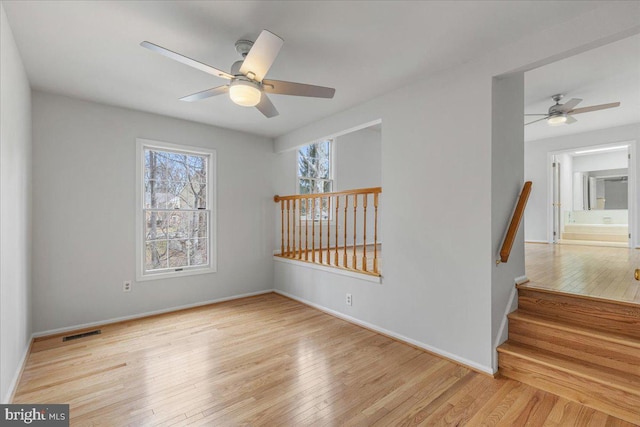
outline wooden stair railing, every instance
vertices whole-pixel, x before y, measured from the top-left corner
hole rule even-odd
[[[378,238],[378,219],[379,197],[382,191],[382,187],[374,187],[326,193],[281,196],[275,195],[273,201],[280,204],[281,226],[280,253],[275,256],[339,268],[380,277],[379,258],[380,254]],[[366,231],[373,229],[373,243]],[[367,218],[367,211],[373,219]],[[344,227],[341,234],[339,227]]]
[[[500,259],[496,261],[496,264],[507,262],[520,224],[524,213],[524,211],[531,191],[532,181],[526,181],[521,192],[515,209],[513,213],[509,227],[500,252]]]

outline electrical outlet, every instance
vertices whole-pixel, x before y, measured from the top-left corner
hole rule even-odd
[[[346,303],[348,306],[352,306],[352,294],[348,293],[346,295]]]
[[[123,292],[130,292],[132,287],[131,281],[127,280],[123,282]]]

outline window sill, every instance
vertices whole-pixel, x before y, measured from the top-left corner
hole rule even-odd
[[[207,274],[216,273],[216,269],[212,267],[208,267],[210,268],[195,269],[180,271],[169,271],[161,273],[152,273],[144,275],[137,274],[136,281],[140,282],[158,280],[168,279],[189,276]]]

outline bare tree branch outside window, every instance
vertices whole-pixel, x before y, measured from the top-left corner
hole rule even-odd
[[[144,153],[145,162],[144,181],[145,260],[144,267],[146,272],[168,269],[177,269],[185,267],[207,265],[209,260],[208,226],[210,213],[208,208],[207,185],[208,157],[203,155],[190,154],[145,148]]]

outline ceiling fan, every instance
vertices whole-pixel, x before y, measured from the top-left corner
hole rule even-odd
[[[548,113],[540,114],[525,114],[525,116],[545,116],[525,124],[525,126],[544,120],[547,120],[548,125],[555,126],[565,124],[571,124],[577,121],[572,115],[589,112],[613,108],[620,106],[620,102],[617,102],[580,108],[575,108],[583,99],[573,98],[561,105],[559,101],[563,98],[563,94],[557,94],[552,96],[553,101],[555,101],[555,105],[553,105],[549,108]]]
[[[284,81],[264,79],[277,56],[284,42],[281,38],[267,30],[263,30],[254,43],[248,40],[238,40],[235,44],[236,50],[243,58],[232,65],[229,73],[187,57],[150,42],[142,41],[141,46],[161,54],[169,58],[215,76],[230,80],[229,84],[215,87],[179,99],[190,102],[228,93],[232,101],[239,105],[249,107],[255,106],[265,117],[269,118],[279,115],[278,111],[267,96],[267,93],[322,98],[333,98],[335,92],[334,88]]]

